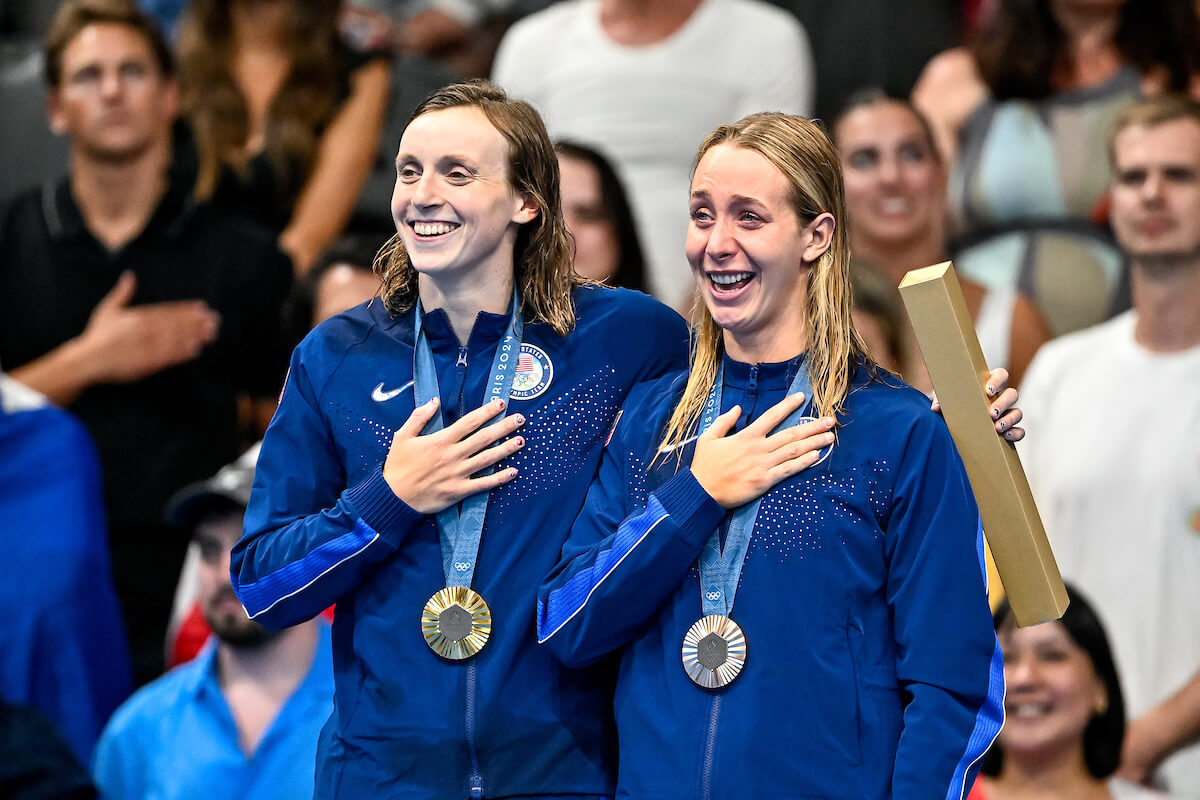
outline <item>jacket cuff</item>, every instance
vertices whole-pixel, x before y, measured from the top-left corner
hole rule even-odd
[[[688,468],[683,468],[658,488],[653,495],[668,513],[680,532],[681,538],[697,547],[702,546],[726,515],[726,510],[705,491]]]
[[[399,543],[399,538],[425,516],[397,497],[382,475],[382,467],[378,467],[368,478],[361,483],[347,490],[346,498],[353,507],[360,520],[395,545]]]

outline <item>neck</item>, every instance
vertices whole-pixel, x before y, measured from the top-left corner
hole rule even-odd
[[[1016,757],[1006,751],[1002,772],[994,781],[997,796],[1007,798],[1042,798],[1060,800],[1095,797],[1098,791],[1104,791],[1104,783],[1090,775],[1086,768],[1080,743],[1077,751],[1070,753],[1050,753]]]
[[[507,313],[511,305],[514,278],[511,268],[502,268],[483,273],[476,271],[466,276],[434,276],[422,274],[419,280],[419,290],[422,306],[427,311],[439,308],[444,310],[460,343],[467,343],[476,318],[481,311],[498,314]]]
[[[1119,10],[1102,8],[1098,9],[1087,3],[1058,2],[1052,4],[1052,13],[1067,37],[1067,62],[1059,81],[1068,89],[1078,86],[1089,86],[1103,83],[1119,68],[1122,61],[1114,40],[1119,23]]]
[[[1135,261],[1131,269],[1131,282],[1133,306],[1136,310],[1135,339],[1142,347],[1155,352],[1176,352],[1200,345],[1200,256],[1188,263],[1149,265]]]
[[[723,342],[726,353],[735,360],[744,363],[775,363],[789,360],[805,352],[807,345],[807,328],[802,322],[799,327],[792,328],[788,334],[781,335],[776,331],[766,331],[749,334],[735,334],[728,331],[723,331]]]
[[[116,162],[97,160],[74,147],[71,157],[71,189],[89,231],[110,250],[115,250],[132,240],[144,230],[167,187],[167,170],[169,163],[169,137],[165,135],[145,152],[126,161]]]
[[[266,49],[275,50],[280,49],[282,37],[290,7],[290,3],[279,0],[239,0],[231,5],[230,11],[235,51],[243,49],[261,50]]]
[[[876,241],[861,235],[856,235],[852,248],[854,257],[873,264],[889,280],[896,286],[908,271],[936,264],[946,260],[947,256],[944,240],[938,232],[915,237],[909,240],[898,242],[893,241],[887,242]]]
[[[649,45],[665,40],[682,27],[704,0],[601,0],[600,13],[601,28],[617,43],[630,46]]]
[[[1086,2],[1080,3],[1062,0],[1050,4],[1055,20],[1063,30],[1072,46],[1073,50],[1080,48],[1094,48],[1111,45],[1119,24],[1119,8],[1109,7],[1097,8],[1094,3]]]
[[[240,685],[251,685],[280,700],[286,700],[306,677],[312,665],[318,641],[318,622],[310,621],[284,630],[264,644],[250,647],[238,647],[222,643],[218,647],[217,657],[220,686],[227,692]]]

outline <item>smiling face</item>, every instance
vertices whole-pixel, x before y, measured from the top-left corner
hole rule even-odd
[[[700,160],[693,178],[686,252],[701,295],[713,319],[724,332],[725,346],[732,357],[742,361],[776,361],[790,358],[805,349],[805,300],[809,265],[829,247],[834,226],[833,217],[826,212],[807,225],[798,218],[791,203],[789,184],[783,174],[758,152],[726,143],[711,148]]]
[[[1181,118],[1155,125],[1133,125],[1121,131],[1113,141],[1114,176],[1111,192],[1111,220],[1118,239],[1134,261],[1144,266],[1181,264],[1200,265],[1200,122],[1192,118]]]
[[[537,215],[537,209],[510,186],[508,142],[477,107],[457,107],[423,113],[410,123],[402,137],[397,158],[397,179],[392,201],[392,211],[399,235],[414,268],[425,277],[444,287],[485,277],[512,276],[518,226]]]
[[[1005,704],[1006,720],[999,739],[1007,758],[1027,756],[1042,758],[1055,753],[1073,755],[1077,751],[1082,755],[1084,730],[1095,715],[1107,707],[1108,700],[1105,688],[1086,652],[1072,640],[1066,629],[1060,622],[1055,621],[1023,628],[1010,624],[997,632],[1004,655],[1006,691]]]
[[[150,42],[136,29],[120,23],[96,23],[85,28],[65,46],[60,57],[60,83],[49,92],[50,127],[57,133],[71,135],[75,149],[86,157],[107,162],[121,162],[138,157],[156,144],[166,146],[170,126],[176,115],[177,95],[174,82],[163,75]]]
[[[925,236],[940,236],[940,224],[945,212],[945,175],[928,133],[911,109],[898,102],[879,102],[855,108],[838,120],[836,127],[836,140],[844,171],[847,202],[855,237],[875,247],[906,244]]]

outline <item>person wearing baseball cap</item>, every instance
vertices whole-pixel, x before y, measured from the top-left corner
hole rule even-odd
[[[319,619],[274,632],[250,620],[231,587],[228,554],[241,535],[242,520],[250,494],[258,450],[257,446],[207,480],[191,484],[172,497],[167,507],[167,522],[189,535],[199,554],[195,575],[197,601],[213,636],[198,656],[141,689],[115,712],[101,736],[94,759],[94,778],[106,797],[214,798],[225,797],[291,798],[312,795],[313,765],[319,731],[332,710],[333,679],[329,627]]]

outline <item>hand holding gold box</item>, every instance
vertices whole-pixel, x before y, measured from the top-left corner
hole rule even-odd
[[[947,424],[966,468],[979,508],[986,537],[1018,625],[1025,626],[1061,617],[1068,604],[1065,588],[1015,448],[996,434],[984,388],[989,372],[951,263],[947,262],[908,272],[899,287]]]

